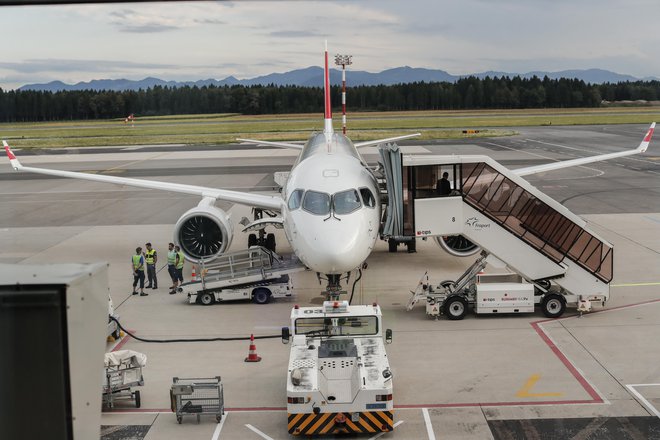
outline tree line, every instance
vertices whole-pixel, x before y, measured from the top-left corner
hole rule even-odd
[[[182,114],[237,113],[246,114],[316,113],[323,109],[323,93],[320,87],[259,85],[249,86],[234,85],[228,86],[180,87],[176,88],[157,86],[145,90],[131,91],[36,91],[0,90],[0,122],[15,122],[122,118],[128,115],[147,116]],[[347,104],[350,111],[460,110],[492,109],[599,107],[603,101],[642,100],[655,101],[660,97],[660,81],[645,81],[596,84],[589,84],[577,79],[563,79],[507,77],[485,78],[467,77],[454,82],[420,82],[403,84],[350,87],[347,93]],[[341,101],[341,88],[333,85],[331,92],[336,108]]]

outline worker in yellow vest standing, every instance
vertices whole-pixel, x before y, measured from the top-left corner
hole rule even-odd
[[[148,283],[147,288],[157,289],[157,285],[158,285],[156,268],[157,258],[157,253],[152,247],[151,243],[146,243],[145,262],[146,260]]]
[[[172,286],[170,286],[170,293],[175,293],[174,289],[176,289],[177,285],[176,264],[176,260],[177,254],[175,250],[175,245],[170,242],[168,246],[167,262],[168,264],[168,272],[171,278],[172,282]]]
[[[183,282],[183,274],[184,262],[185,260],[184,255],[181,251],[179,246],[175,246],[176,257],[175,258],[175,268],[176,278],[175,285],[173,289],[170,294],[176,293],[176,287],[181,285]]]
[[[144,292],[145,268],[145,263],[141,247],[136,247],[136,254],[132,256],[131,265],[132,270],[134,278],[133,285],[133,290],[132,294],[135,295],[137,294],[136,288],[139,281],[140,285],[140,296],[147,296],[148,294]]]

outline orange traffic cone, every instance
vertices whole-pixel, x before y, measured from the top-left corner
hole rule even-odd
[[[196,267],[194,264],[192,267],[191,276],[192,280],[195,280],[196,278]]]
[[[259,362],[261,361],[261,357],[257,355],[256,350],[256,348],[254,340],[254,336],[255,335],[251,334],[249,349],[248,357],[246,357],[244,361],[247,362]]]

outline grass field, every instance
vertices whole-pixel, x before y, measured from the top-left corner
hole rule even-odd
[[[34,123],[10,123],[0,124],[0,136],[14,146],[20,148],[79,147],[154,144],[222,144],[234,142],[237,137],[245,137],[263,140],[306,140],[312,132],[323,130],[322,114],[300,114],[248,116],[235,114],[213,114],[209,115],[177,115],[157,117],[137,117],[133,125],[125,123],[123,119]],[[454,139],[467,137],[504,136],[515,134],[513,127],[552,125],[579,125],[649,123],[660,119],[660,107],[618,107],[597,109],[541,109],[519,110],[446,111],[377,112],[348,114],[348,135],[355,141],[367,140],[417,132],[422,132],[421,139]],[[480,133],[467,135],[462,132],[467,129],[477,129]],[[340,131],[340,120],[335,114],[335,128]]]

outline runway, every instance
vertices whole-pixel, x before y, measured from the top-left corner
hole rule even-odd
[[[529,177],[535,186],[587,220],[592,228],[615,246],[615,272],[611,298],[604,310],[581,317],[566,315],[562,320],[546,321],[540,312],[529,315],[480,317],[470,314],[463,321],[429,320],[421,305],[406,313],[405,304],[424,271],[429,269],[433,283],[457,277],[474,259],[450,257],[432,243],[419,241],[417,253],[388,253],[386,243],[380,243],[368,260],[369,267],[356,289],[358,303],[378,302],[383,309],[387,327],[394,329],[394,343],[386,347],[394,375],[395,431],[378,438],[418,439],[453,438],[505,439],[526,438],[660,438],[660,354],[656,344],[660,337],[660,141],[656,138],[646,154]],[[178,216],[199,202],[196,197],[12,172],[6,159],[0,170],[0,261],[7,263],[110,262],[110,291],[122,322],[141,336],[153,338],[231,336],[277,333],[287,323],[292,304],[318,303],[320,287],[314,273],[304,272],[292,276],[297,298],[261,306],[247,303],[229,303],[206,307],[187,304],[186,299],[160,288],[144,298],[130,296],[129,261],[133,248],[150,240],[163,257]],[[248,344],[241,342],[182,344],[146,344],[125,337],[122,346],[148,354],[141,411],[128,405],[102,415],[104,439],[232,439],[287,438],[285,376],[289,348],[275,339],[256,343],[262,363],[244,364]],[[24,155],[16,151],[23,164],[269,193],[276,187],[271,173],[290,169],[297,151],[229,145],[209,147],[157,146],[103,148],[84,151],[39,151]],[[519,136],[402,144],[408,154],[486,154],[512,168],[630,149],[639,145],[647,125],[517,128]],[[201,377],[222,375],[228,412],[220,426],[210,418],[197,425],[191,418],[179,426],[169,408],[169,389],[173,376]],[[220,202],[235,224],[251,209]],[[237,231],[231,248],[244,248],[248,237]],[[281,231],[277,231],[278,252],[291,252]],[[375,163],[376,149],[365,149],[366,160]]]

